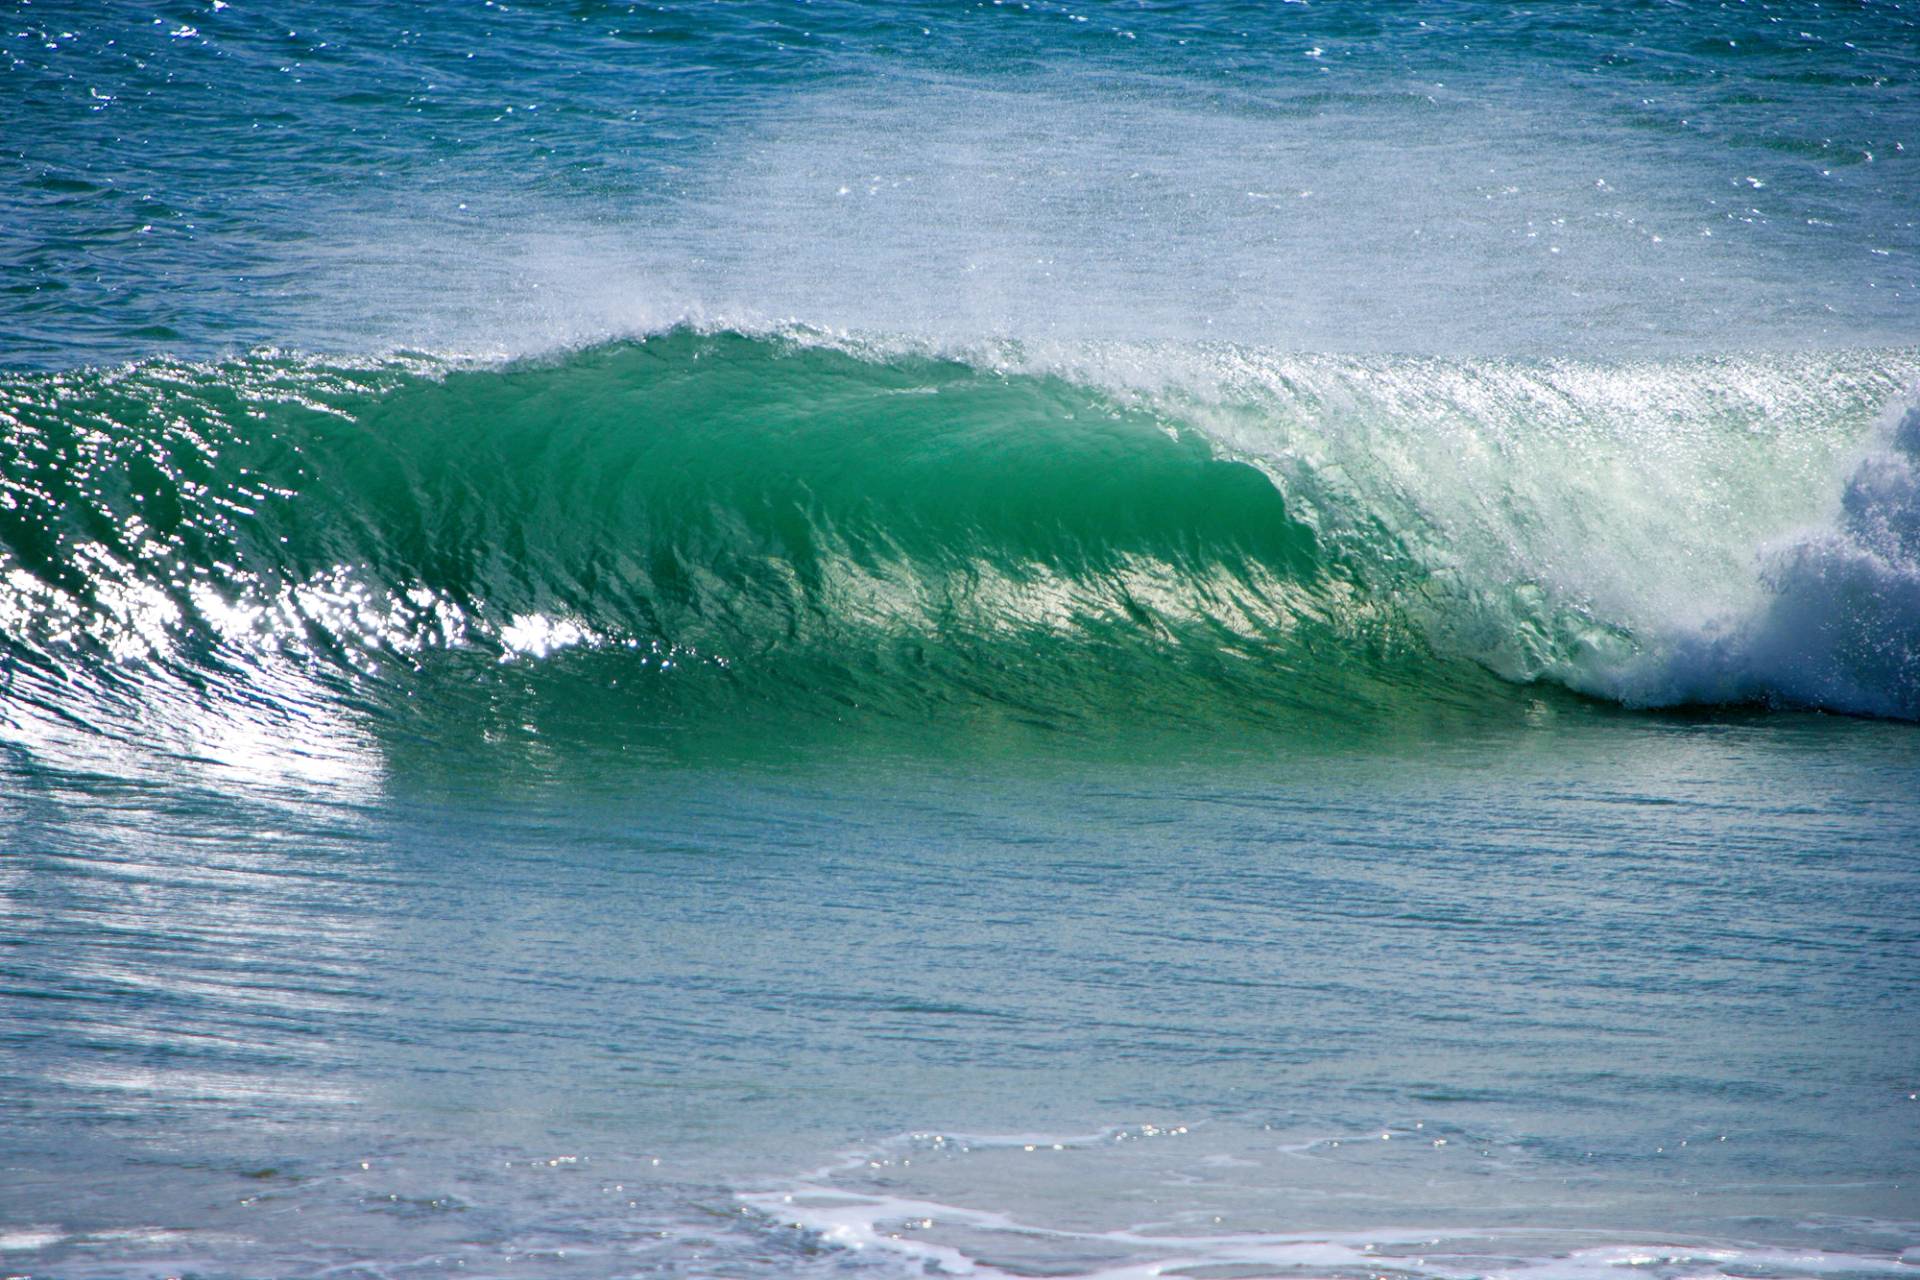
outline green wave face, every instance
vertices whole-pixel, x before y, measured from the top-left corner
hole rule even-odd
[[[1631,702],[1774,699],[1912,715],[1912,656],[1847,649],[1849,684],[1792,681],[1753,666],[1752,653],[1804,674],[1833,657],[1767,649],[1764,621],[1679,633],[1617,601],[1673,595],[1618,587],[1660,579],[1647,546],[1669,543],[1769,600],[1747,529],[1719,547],[1699,531],[1728,520],[1664,524],[1658,484],[1635,485],[1628,420],[1672,409],[1645,403],[1645,379],[1584,369],[1209,358],[1208,375],[1127,385],[1140,353],[1105,351],[1054,367],[1014,353],[978,362],[846,348],[808,337],[684,331],[490,368],[401,359],[353,365],[262,355],[211,366],[153,362],[107,372],[13,375],[0,384],[7,465],[0,487],[0,633],[6,637],[8,736],[30,744],[58,731],[139,737],[192,701],[271,726],[346,710],[371,732],[449,743],[565,731],[616,747],[688,731],[751,736],[776,723],[1236,726],[1263,722],[1314,735],[1471,709],[1509,719],[1531,703],[1517,685],[1542,679]],[[1707,420],[1694,446],[1761,505],[1804,490],[1803,476],[1840,458],[1899,379],[1883,363],[1859,368],[1654,370]],[[1836,604],[1804,582],[1775,588],[1771,607],[1869,615],[1881,631],[1906,624],[1896,556]],[[1755,402],[1826,418],[1790,450],[1752,420]],[[1653,458],[1646,472],[1700,487],[1699,460]],[[1821,556],[1817,539],[1781,561],[1787,574]],[[1909,518],[1867,494],[1880,525]]]
[[[1063,724],[1138,712],[1202,723],[1394,698],[1434,674],[1419,639],[1295,518],[1269,476],[1150,410],[1054,377],[1005,374],[921,356],[879,361],[784,341],[679,332],[513,367],[460,370],[398,362],[355,368],[263,357],[213,367],[149,364],[117,372],[14,379],[7,389],[9,472],[1,521],[7,585],[0,612],[16,666],[72,680],[75,661],[104,680],[169,679],[238,696],[249,685],[283,686],[287,670],[398,717],[480,714],[510,689],[516,716],[594,715],[605,733],[764,715],[1015,718]]]

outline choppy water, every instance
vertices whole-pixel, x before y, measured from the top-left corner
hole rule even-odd
[[[1920,409],[1915,403],[1920,31],[1902,6],[1121,5],[315,6],[213,0],[161,8],[15,3],[0,40],[0,1273],[25,1276],[596,1275],[1899,1276],[1920,1265]]]

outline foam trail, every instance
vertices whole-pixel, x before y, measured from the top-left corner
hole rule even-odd
[[[1147,1125],[1116,1128],[1095,1137],[905,1135],[847,1156],[790,1184],[739,1194],[740,1203],[775,1227],[802,1233],[817,1245],[896,1262],[912,1274],[1012,1277],[1035,1273],[1069,1275],[1090,1280],[1149,1280],[1153,1277],[1210,1273],[1298,1277],[1384,1273],[1424,1280],[1462,1280],[1492,1276],[1548,1280],[1606,1280],[1626,1274],[1657,1276],[1661,1280],[1703,1280],[1759,1274],[1871,1277],[1907,1275],[1911,1253],[1846,1252],[1719,1239],[1641,1238],[1610,1231],[1490,1226],[1405,1225],[1382,1231],[1173,1231],[1163,1222],[1112,1228],[1047,1224],[1038,1205],[1020,1212],[951,1203],[913,1192],[909,1167],[918,1159],[967,1160],[972,1153],[1014,1149],[1074,1152],[1080,1177],[1097,1177],[1097,1167],[1130,1142],[1189,1132]]]

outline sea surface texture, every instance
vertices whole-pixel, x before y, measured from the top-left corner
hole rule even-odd
[[[0,0],[0,1276],[47,1278],[893,1280],[930,1276],[1346,1280],[1920,1280],[1920,13],[1901,3],[720,3]]]

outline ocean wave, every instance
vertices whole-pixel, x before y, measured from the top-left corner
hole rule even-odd
[[[8,672],[6,720],[109,726],[142,700],[206,696],[244,705],[370,707],[376,718],[497,696],[502,669],[538,684],[522,700],[591,700],[616,720],[656,726],[800,707],[833,719],[994,712],[1060,725],[1112,718],[1387,717],[1427,704],[1516,701],[1520,687],[1545,683],[1635,706],[1738,702],[1920,718],[1920,504],[1914,496],[1920,417],[1901,398],[1920,361],[1909,351],[1620,363],[1297,357],[1229,347],[987,345],[957,352],[795,329],[750,333],[684,328],[508,364],[409,356],[337,362],[278,354],[0,377],[0,629]]]

